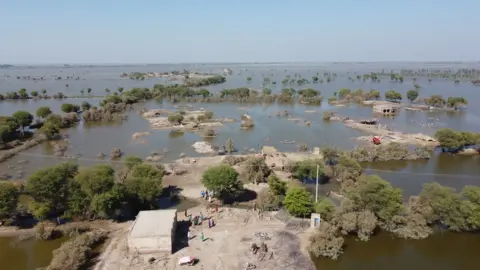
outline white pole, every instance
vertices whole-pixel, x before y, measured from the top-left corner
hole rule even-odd
[[[318,201],[318,186],[319,170],[319,165],[317,165],[316,178],[316,187],[315,200],[316,204]]]

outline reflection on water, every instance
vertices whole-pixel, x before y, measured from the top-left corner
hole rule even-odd
[[[480,246],[480,234],[461,234],[449,232],[438,232],[424,240],[406,240],[395,238],[387,233],[381,233],[373,237],[368,242],[364,242],[351,238],[347,238],[345,252],[337,261],[313,258],[318,269],[339,270],[344,270],[357,269],[361,270],[382,269],[398,270],[413,269],[435,269],[444,270],[477,269],[478,265],[477,257]]]

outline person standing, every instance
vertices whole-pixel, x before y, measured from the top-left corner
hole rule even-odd
[[[202,242],[206,239],[204,238],[204,234],[202,231],[201,234],[201,240]]]

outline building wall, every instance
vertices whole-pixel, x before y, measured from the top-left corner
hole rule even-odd
[[[172,238],[169,236],[156,236],[152,237],[138,237],[134,238],[132,237],[128,239],[128,246],[131,251],[135,250],[141,253],[165,252],[171,253],[172,249]]]

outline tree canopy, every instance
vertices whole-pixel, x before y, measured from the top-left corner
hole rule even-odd
[[[17,207],[18,199],[18,191],[16,187],[10,182],[4,181],[0,181],[0,218],[3,218],[9,215]]]
[[[385,93],[385,99],[394,101],[398,101],[402,100],[402,94],[394,90],[390,90],[386,92]]]
[[[17,111],[11,116],[16,119],[21,128],[28,126],[32,123],[34,117],[29,112],[23,111]]]
[[[480,133],[462,132],[458,132],[452,129],[446,128],[437,130],[434,136],[437,141],[439,142],[440,146],[446,149],[451,150],[456,150],[460,149],[465,146],[471,145],[480,144]]]
[[[407,99],[411,102],[412,102],[419,96],[419,92],[416,90],[411,90],[407,91]]]
[[[243,188],[241,183],[238,178],[238,174],[233,167],[225,164],[220,165],[208,168],[203,174],[202,178],[202,182],[207,189],[214,191],[217,196],[223,199],[230,197],[236,197]]]
[[[312,200],[311,195],[305,188],[301,187],[291,187],[287,192],[283,203],[288,212],[293,215],[299,217],[306,217],[311,214],[312,210]]]
[[[43,107],[39,107],[36,112],[36,116],[41,118],[45,118],[46,117],[50,114],[52,113],[52,112],[49,107],[45,106],[41,106]]]

